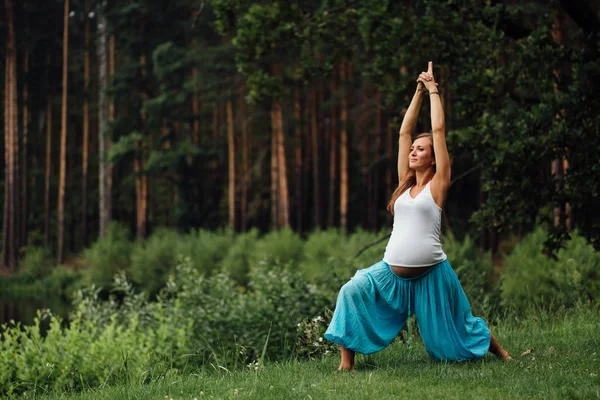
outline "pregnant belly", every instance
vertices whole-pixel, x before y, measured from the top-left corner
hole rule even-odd
[[[422,274],[426,272],[426,271],[433,266],[419,267],[413,267],[393,266],[390,265],[390,269],[398,276],[402,278],[412,278]]]

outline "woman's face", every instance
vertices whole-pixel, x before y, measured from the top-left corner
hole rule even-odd
[[[409,168],[418,171],[426,170],[434,165],[435,161],[432,150],[432,143],[430,137],[422,137],[415,140],[411,146],[411,150],[409,154]]]

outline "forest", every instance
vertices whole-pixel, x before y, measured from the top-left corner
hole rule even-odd
[[[239,233],[255,227],[263,232],[288,227],[299,233],[328,228],[377,230],[391,225],[385,206],[398,182],[395,172],[398,129],[418,75],[433,60],[445,109],[454,176],[444,216],[445,227],[458,235],[477,234],[481,247],[496,252],[501,240],[530,231],[535,224],[548,223],[554,233],[547,247],[554,251],[575,228],[597,246],[599,235],[600,136],[595,92],[599,77],[597,1],[371,1],[259,2],[224,0],[133,1],[5,1],[0,16],[0,26],[5,35],[0,55],[4,72],[4,128],[2,270],[15,271],[28,246],[47,246],[59,264],[103,236],[112,220],[123,223],[141,240],[161,226],[179,230],[228,228]],[[429,123],[426,103],[417,130],[427,132]]]
[[[597,396],[598,300],[600,296],[600,199],[600,0],[318,0],[288,1],[210,0],[1,0],[0,23],[0,69],[4,71],[0,183],[2,214],[0,267],[0,396],[108,398],[223,398],[385,398],[398,391],[422,398],[462,398],[468,392],[487,398],[590,398]],[[421,74],[432,60],[443,111],[452,175],[442,218],[442,243],[475,314],[485,318],[516,361],[506,365],[490,356],[464,365],[429,362],[413,316],[405,328],[413,327],[414,347],[406,351],[406,329],[385,352],[358,359],[367,372],[330,378],[338,348],[323,340],[339,288],[356,272],[380,260],[393,224],[386,207],[398,183],[398,133]],[[431,131],[430,103],[424,100],[414,135]],[[473,381],[483,382],[480,391],[471,392]]]

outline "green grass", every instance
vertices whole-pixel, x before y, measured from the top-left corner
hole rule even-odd
[[[478,360],[464,363],[436,362],[429,359],[421,342],[416,339],[409,350],[403,342],[398,341],[376,355],[357,357],[357,372],[337,373],[338,355],[325,356],[321,359],[303,362],[268,363],[256,371],[249,368],[230,372],[215,366],[184,376],[175,373],[170,376],[157,378],[146,384],[133,383],[121,386],[89,389],[81,393],[27,393],[21,398],[66,399],[234,399],[391,399],[396,398],[431,399],[593,399],[600,398],[600,310],[583,309],[578,311],[565,311],[550,317],[543,313],[533,315],[524,320],[508,319],[493,328],[497,337],[514,358],[514,362],[503,362],[490,355]],[[534,348],[534,353],[522,355],[526,350]]]

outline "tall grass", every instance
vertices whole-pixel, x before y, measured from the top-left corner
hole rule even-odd
[[[339,287],[359,269],[365,268],[380,260],[386,245],[386,234],[359,230],[349,235],[333,230],[312,232],[305,240],[287,229],[261,236],[256,231],[234,236],[227,230],[217,232],[195,231],[185,235],[166,230],[158,231],[147,240],[139,243],[127,242],[128,236],[114,227],[114,232],[86,255],[91,261],[101,256],[103,248],[116,267],[107,261],[94,262],[94,268],[119,271],[112,285],[104,294],[111,293],[108,300],[101,300],[99,287],[92,285],[77,292],[75,310],[70,319],[70,326],[63,329],[60,319],[42,312],[33,326],[3,326],[0,330],[0,396],[45,391],[81,391],[109,385],[132,388],[142,384],[158,384],[156,379],[178,379],[190,373],[206,374],[207,369],[222,374],[267,362],[283,362],[290,369],[295,359],[318,358],[328,371],[334,362],[321,356],[334,350],[320,341],[324,327],[319,318],[334,306]],[[521,328],[533,332],[539,328],[539,342],[547,339],[548,332],[563,334],[569,330],[566,318],[561,326],[556,315],[568,318],[572,309],[578,315],[599,316],[595,305],[598,294],[598,254],[577,234],[553,260],[540,254],[544,231],[538,231],[523,240],[507,258],[500,286],[490,285],[491,256],[479,250],[471,239],[458,240],[450,235],[444,239],[444,248],[468,295],[475,313],[502,322],[493,332],[510,336],[514,326],[514,347],[527,347]],[[433,384],[439,364],[430,364],[420,358],[420,349],[393,357],[414,368],[431,368],[424,380]],[[387,369],[401,368],[382,356],[364,359],[364,367],[378,369],[376,359]],[[51,324],[46,337],[39,332],[44,318]],[[589,338],[592,328],[578,320],[574,320]],[[493,303],[500,288],[503,308]],[[281,377],[298,386],[287,371]],[[543,300],[554,293],[552,308]],[[574,357],[580,357],[573,349],[565,348]],[[378,391],[366,391],[374,395],[384,395]],[[270,397],[256,387],[255,392]],[[565,292],[552,292],[557,286]],[[437,392],[422,392],[432,396]],[[598,344],[590,339],[588,345]]]
[[[307,362],[288,360],[266,363],[258,369],[254,363],[240,369],[230,370],[208,367],[185,374],[174,373],[147,374],[152,377],[143,383],[137,378],[121,385],[99,388],[87,388],[78,394],[54,390],[38,398],[47,399],[172,399],[235,398],[258,399],[377,399],[407,398],[480,399],[592,399],[600,397],[600,332],[596,322],[600,316],[599,309],[582,307],[571,312],[541,316],[534,312],[524,319],[508,318],[493,329],[497,337],[514,357],[514,362],[503,362],[490,355],[475,361],[462,363],[432,361],[427,355],[421,342],[417,339],[408,350],[404,343],[396,342],[381,352],[370,356],[358,356],[356,373],[337,373],[336,369],[339,361],[338,354],[332,354]],[[22,398],[32,398],[45,393],[40,389],[30,391]]]

